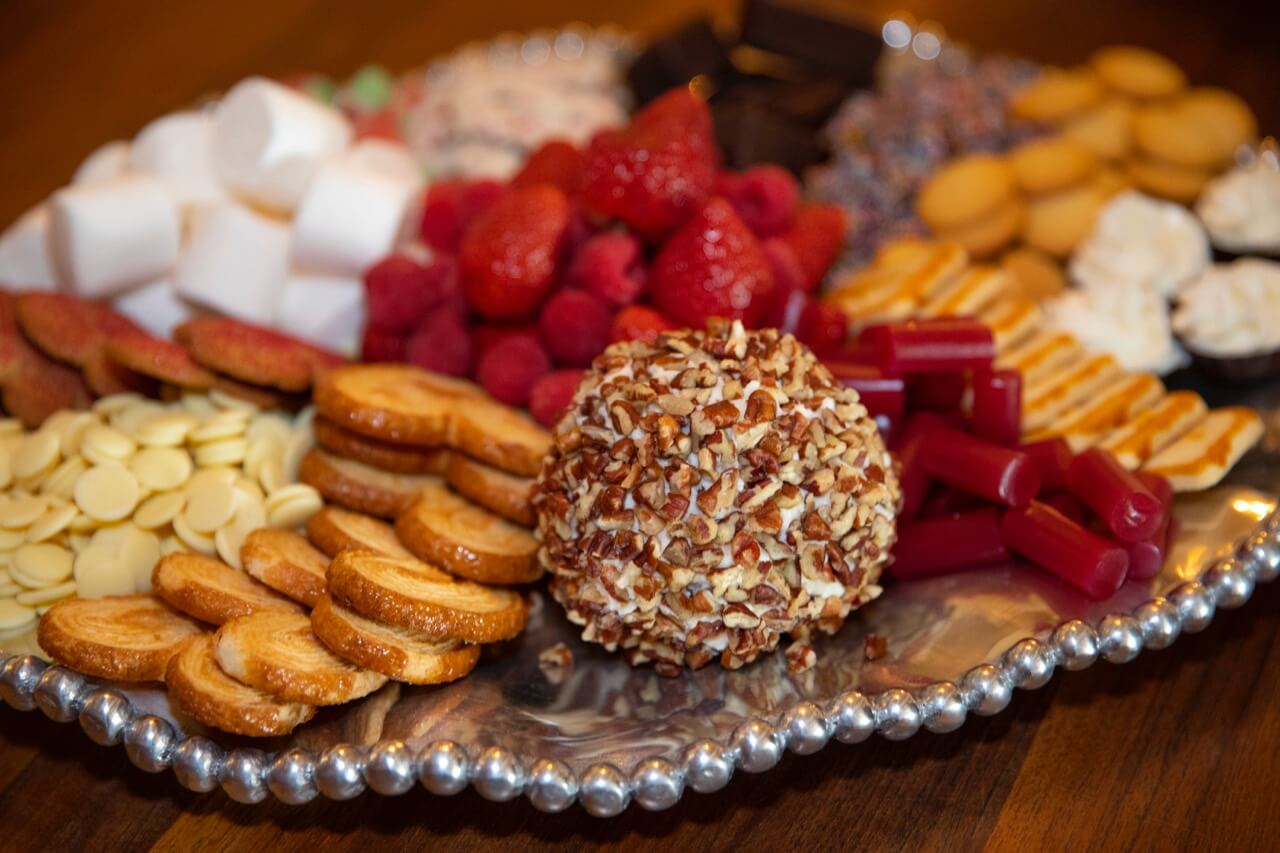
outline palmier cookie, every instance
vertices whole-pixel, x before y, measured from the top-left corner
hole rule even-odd
[[[229,621],[220,627],[214,637],[214,656],[220,668],[235,679],[265,692],[282,701],[324,706],[340,704],[366,696],[387,682],[386,676],[355,665],[337,656],[318,640],[312,630],[309,615],[293,613],[262,612]]]
[[[265,692],[236,680],[221,669],[214,656],[214,640],[211,634],[192,639],[169,662],[165,676],[169,695],[174,704],[206,725],[231,733],[252,737],[267,737],[287,734],[314,716],[316,709],[313,705],[280,701]]]
[[[336,456],[320,449],[312,449],[303,457],[299,469],[299,480],[315,488],[326,500],[363,512],[386,518],[393,518],[409,506],[423,487],[442,482],[436,476],[392,473],[362,463]]]
[[[151,595],[130,595],[88,599],[69,599],[56,604],[40,619],[37,636],[40,647],[56,661],[90,676],[128,682],[162,681],[169,661],[191,638],[204,632],[205,627]]]
[[[371,552],[348,549],[332,560],[328,575],[329,594],[342,605],[372,620],[416,631],[432,638],[479,643],[495,642],[512,638],[520,633],[526,621],[526,609],[522,596],[512,591],[456,580],[446,573],[418,561],[391,558]]]
[[[383,441],[428,447],[446,444],[452,413],[465,401],[484,398],[484,392],[467,381],[432,373],[409,365],[361,364],[346,366],[329,371],[318,381],[313,393],[317,413],[346,429]]]
[[[278,594],[245,573],[215,559],[191,552],[175,552],[164,557],[156,564],[152,576],[152,587],[155,594],[180,611],[209,623],[219,625],[231,619],[264,610],[301,613],[302,607]]]
[[[318,550],[303,536],[291,530],[280,528],[260,528],[249,533],[242,544],[240,552],[241,562],[245,572],[272,589],[309,607],[325,592],[325,576],[329,560],[325,554]]]
[[[314,546],[331,558],[347,548],[355,548],[368,550],[394,557],[411,558],[412,554],[401,544],[391,525],[371,516],[334,506],[326,506],[312,516],[307,525],[307,536]]]
[[[412,474],[442,474],[447,463],[448,451],[437,448],[420,448],[407,445],[400,445],[368,437],[346,429],[324,417],[317,417],[312,425],[317,446],[333,454],[388,471]]]
[[[490,399],[481,399],[459,406],[454,415],[449,442],[450,446],[472,457],[509,473],[529,477],[537,476],[553,442],[550,433],[522,412]]]
[[[451,453],[444,473],[445,479],[449,486],[460,495],[508,520],[525,527],[533,527],[536,521],[532,505],[532,490],[534,482],[532,478],[513,475],[472,459],[460,453]]]
[[[444,486],[425,488],[416,501],[396,521],[396,532],[402,543],[417,557],[454,575],[483,583],[504,585],[530,583],[543,573],[536,559],[537,542],[529,530],[515,525],[455,494]]]
[[[934,230],[957,228],[981,219],[1012,198],[1017,190],[1013,172],[1005,159],[988,154],[973,154],[954,159],[931,176],[922,187],[917,197],[916,208],[921,219]]]
[[[312,629],[319,640],[339,656],[393,679],[417,685],[437,684],[455,680],[468,674],[477,664],[480,654],[480,646],[452,640],[438,640],[412,630],[388,625],[368,619],[342,605],[326,595],[318,601],[311,615]]]

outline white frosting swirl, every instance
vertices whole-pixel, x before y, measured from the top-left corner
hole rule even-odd
[[[1232,263],[1214,265],[1181,293],[1173,318],[1173,326],[1189,347],[1202,354],[1221,357],[1232,357],[1267,353],[1280,348],[1280,263],[1254,258],[1243,258]]]
[[[1046,319],[1049,326],[1071,333],[1088,350],[1110,353],[1128,371],[1166,374],[1186,364],[1187,356],[1173,339],[1167,308],[1163,297],[1152,289],[1116,283],[1112,286],[1098,286],[1065,292],[1045,306]]]
[[[1165,298],[1173,296],[1181,286],[1201,273],[1210,263],[1210,248],[1205,230],[1192,214],[1179,205],[1154,199],[1141,193],[1129,191],[1116,195],[1102,210],[1091,234],[1078,248],[1070,264],[1070,274],[1086,290],[1142,286]]]
[[[1216,246],[1231,252],[1253,252],[1280,253],[1280,170],[1273,161],[1260,157],[1251,165],[1237,168],[1211,182],[1204,191],[1196,209]]]

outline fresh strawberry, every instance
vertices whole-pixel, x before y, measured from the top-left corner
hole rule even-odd
[[[428,186],[424,201],[419,233],[426,244],[440,250],[451,253],[457,252],[463,234],[472,221],[483,213],[508,191],[505,185],[493,180],[468,181],[464,180],[441,180]]]
[[[701,327],[709,317],[717,316],[742,320],[749,327],[757,326],[768,310],[773,281],[768,261],[755,238],[725,199],[716,197],[710,200],[665,243],[655,259],[651,269],[652,294],[655,305],[675,322],[691,327]]]
[[[413,328],[432,307],[440,301],[440,294],[431,286],[433,282],[425,266],[404,255],[392,255],[376,263],[365,272],[364,279],[368,324],[380,330],[395,333],[404,333]]]
[[[511,181],[512,186],[518,188],[544,183],[558,187],[568,196],[574,196],[579,189],[581,173],[581,152],[570,143],[560,140],[552,140],[545,143],[533,152],[520,170]]]
[[[532,387],[529,398],[528,407],[533,418],[547,428],[553,427],[572,402],[575,392],[582,379],[584,372],[580,370],[558,370],[543,375]]]
[[[661,332],[673,330],[678,327],[655,309],[641,305],[632,305],[624,308],[614,316],[610,332],[610,342],[638,340],[653,343]]]
[[[514,335],[492,345],[479,361],[475,378],[495,399],[513,406],[522,406],[528,402],[533,384],[551,369],[551,362],[546,352],[533,336]]]
[[[791,227],[779,235],[780,239],[790,246],[804,274],[805,289],[809,292],[816,288],[839,255],[844,240],[847,222],[844,211],[839,206],[822,204],[806,204],[797,208]]]
[[[671,233],[706,200],[715,178],[716,160],[708,107],[685,89],[663,97],[637,115],[628,129],[600,133],[591,142],[583,162],[583,199],[588,208],[601,215],[622,220],[645,240],[656,241]]]
[[[469,373],[472,357],[472,345],[465,319],[461,312],[450,306],[443,306],[428,314],[418,326],[408,340],[405,356],[409,362],[432,371],[457,376],[465,376]]]
[[[716,193],[727,198],[747,226],[760,238],[768,237],[786,230],[792,223],[799,196],[799,187],[794,177],[783,168],[772,165],[754,166],[741,174],[721,173],[716,182]]]
[[[523,323],[512,325],[482,324],[473,326],[471,330],[473,351],[477,361],[495,344],[514,336],[527,336],[540,341],[539,330],[537,323]]]
[[[368,363],[381,362],[403,362],[407,360],[408,344],[409,340],[407,336],[397,333],[382,331],[368,325],[364,330],[361,343],[361,360]]]
[[[484,317],[499,320],[519,319],[534,313],[554,283],[557,263],[569,218],[569,205],[562,191],[546,184],[511,191],[475,221],[464,236],[459,255],[464,291],[471,307]]]
[[[572,366],[587,366],[609,343],[612,314],[607,303],[598,296],[585,290],[559,290],[544,305],[538,322],[543,343],[558,364]]]
[[[566,274],[566,285],[581,288],[602,298],[611,305],[620,306],[634,302],[642,296],[647,286],[647,276],[641,243],[632,236],[621,232],[607,232],[591,238],[584,243],[573,257]]]

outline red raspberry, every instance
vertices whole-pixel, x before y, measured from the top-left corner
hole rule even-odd
[[[513,187],[525,187],[543,183],[550,184],[559,188],[567,195],[575,195],[579,190],[581,174],[581,152],[570,143],[560,140],[552,140],[545,143],[531,154],[521,169],[511,181]]]
[[[370,267],[364,274],[368,325],[382,331],[400,333],[408,332],[445,296],[440,287],[447,286],[441,264],[432,273],[424,266],[411,258],[401,255],[391,255]]]
[[[467,376],[470,367],[472,345],[463,314],[452,307],[446,306],[429,313],[417,327],[408,341],[406,356],[409,362],[435,372],[458,376]]]
[[[585,242],[574,256],[566,274],[566,284],[571,287],[577,287],[597,295],[613,306],[622,306],[634,302],[642,296],[647,285],[647,276],[641,244],[632,236],[619,232],[608,232],[591,238]]]
[[[504,185],[492,180],[469,181],[463,180],[444,180],[433,183],[428,187],[424,201],[420,229],[421,238],[430,246],[449,253],[457,252],[462,236],[471,222],[495,203],[507,192]]]
[[[382,331],[370,325],[364,329],[361,345],[361,360],[365,362],[402,362],[407,359],[408,343],[408,337],[398,333]]]
[[[569,205],[562,191],[550,186],[538,185],[511,191],[472,223],[462,241],[459,258],[464,289],[468,302],[476,312],[490,319],[507,320],[522,318],[534,313],[554,283],[557,263],[569,218]]]
[[[523,335],[531,337],[536,340],[540,339],[537,323],[526,323],[528,324],[508,325],[482,324],[472,327],[473,350],[477,359],[482,358],[489,348],[495,344],[510,337]]]
[[[710,200],[666,242],[655,259],[651,269],[652,295],[656,307],[678,324],[698,328],[711,316],[740,319],[750,328],[756,327],[768,310],[773,281],[768,261],[755,238],[726,200],[717,197]]]
[[[549,299],[543,307],[539,320],[541,339],[558,364],[574,366],[586,366],[608,345],[612,314],[609,307],[600,297],[582,290],[560,290]]]
[[[811,204],[800,206],[796,211],[792,226],[778,237],[790,246],[804,274],[806,290],[810,293],[819,284],[829,268],[839,255],[844,240],[847,222],[844,211],[836,205]]]
[[[564,257],[573,257],[585,243],[599,232],[599,226],[575,203],[572,207],[564,239]]]
[[[794,216],[799,195],[799,187],[794,177],[782,167],[761,164],[738,175],[723,172],[717,181],[716,193],[727,198],[747,226],[759,237],[768,237],[783,231],[789,227]]]
[[[610,331],[610,342],[641,340],[651,344],[655,341],[659,333],[677,328],[677,326],[656,310],[647,306],[639,305],[632,305],[624,308],[615,315]]]
[[[584,370],[558,370],[545,374],[534,384],[530,394],[528,405],[531,414],[537,422],[548,428],[553,427],[572,402],[574,394],[584,375]]]
[[[660,98],[636,116],[626,130],[601,132],[592,141],[583,159],[583,199],[588,208],[603,216],[620,219],[646,240],[657,240],[672,232],[706,200],[715,178],[716,159],[709,109],[700,99],[683,89]]]
[[[529,399],[532,387],[536,381],[550,370],[551,362],[545,350],[532,336],[514,335],[492,345],[480,359],[477,368],[476,379],[495,399],[513,406],[523,406]]]

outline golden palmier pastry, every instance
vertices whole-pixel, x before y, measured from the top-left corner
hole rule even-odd
[[[213,558],[189,552],[175,552],[161,558],[153,570],[152,585],[154,593],[178,610],[212,624],[219,625],[233,618],[264,610],[301,613],[302,608],[296,603],[280,595],[247,574]]]
[[[328,372],[317,382],[313,395],[318,414],[346,429],[383,441],[433,448],[445,444],[448,436],[452,413],[465,401],[485,398],[484,392],[477,386],[464,380],[433,373],[409,365],[361,364],[344,366]]]
[[[330,453],[388,471],[410,474],[442,474],[447,463],[448,451],[440,448],[423,448],[406,445],[400,445],[366,436],[346,429],[324,417],[318,415],[313,424],[316,445]]]
[[[392,526],[386,522],[368,515],[334,506],[326,506],[312,516],[307,526],[307,536],[314,546],[331,558],[347,548],[357,548],[385,554],[394,557],[411,558],[412,554],[399,541]]]
[[[532,533],[472,503],[441,486],[425,488],[415,502],[396,521],[396,532],[402,542],[416,556],[457,576],[481,582],[504,585],[528,583],[538,578],[543,571],[536,561],[537,543]]]
[[[460,453],[452,453],[444,472],[445,479],[449,486],[460,495],[514,523],[532,528],[536,521],[531,501],[533,484],[532,478],[519,477],[472,459]]]
[[[340,553],[331,563],[328,575],[330,595],[345,606],[370,619],[420,632],[430,637],[478,643],[494,642],[512,638],[523,630],[527,614],[523,598],[515,592],[454,579],[451,575],[419,561],[392,558],[366,551],[350,550]]]
[[[37,633],[39,646],[56,661],[90,676],[121,681],[162,681],[169,661],[189,639],[205,631],[205,627],[151,595],[130,595],[88,599],[68,599],[55,605],[41,617]]]
[[[234,679],[219,667],[214,655],[214,640],[211,634],[190,640],[169,662],[165,676],[169,696],[176,705],[204,724],[230,733],[253,737],[263,737],[287,734],[314,716],[316,708],[312,705],[279,701],[269,694]]]
[[[509,473],[531,477],[537,475],[552,443],[550,434],[524,413],[490,399],[468,401],[458,407],[454,415],[449,445],[472,457]]]
[[[303,457],[299,469],[299,480],[315,488],[327,500],[360,511],[386,518],[393,518],[411,504],[423,487],[441,482],[440,478],[431,475],[392,473],[362,463],[336,456],[320,449],[312,449]]]
[[[438,640],[415,631],[370,620],[336,602],[326,594],[318,601],[311,615],[312,629],[321,642],[340,656],[393,679],[419,685],[434,684],[455,680],[468,674],[479,661],[480,646],[452,640]]]
[[[340,704],[360,698],[376,690],[386,682],[386,676],[357,666],[337,656],[318,640],[312,630],[310,616],[303,614],[262,612],[231,620],[220,627],[214,637],[214,656],[220,668],[234,678],[284,701],[324,706]]]
[[[316,548],[303,536],[291,530],[280,528],[260,528],[249,533],[241,547],[240,556],[244,572],[284,595],[309,607],[325,592],[325,575],[329,561],[327,556]]]

